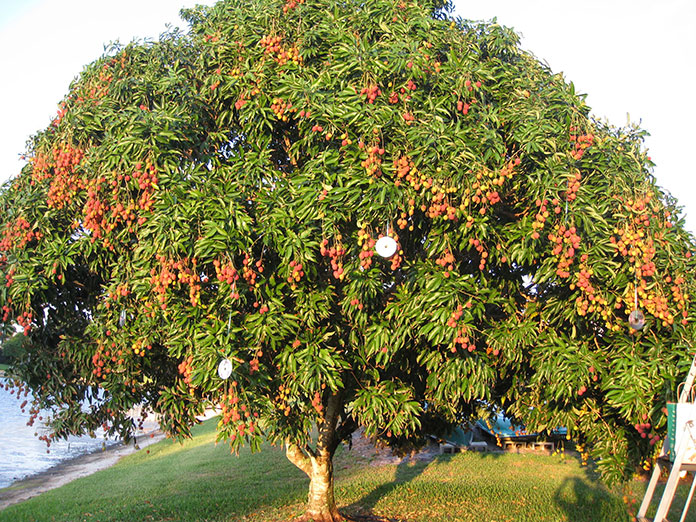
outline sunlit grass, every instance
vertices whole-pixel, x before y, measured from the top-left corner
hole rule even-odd
[[[302,514],[309,480],[287,461],[282,450],[268,446],[255,455],[244,449],[239,456],[231,455],[226,444],[215,444],[215,418],[195,428],[193,439],[182,444],[166,440],[123,459],[113,467],[1,511],[0,521],[64,521],[87,520],[112,521],[223,521],[286,522]],[[465,453],[437,456],[434,461],[374,466],[368,460],[346,449],[340,449],[335,460],[337,501],[342,512],[354,515],[372,513],[396,519],[416,522],[485,521],[605,521],[618,522],[630,520],[619,492],[606,488],[589,469],[570,456]],[[631,485],[633,496],[639,499],[646,484],[638,482]]]

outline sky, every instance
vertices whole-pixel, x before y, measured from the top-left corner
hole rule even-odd
[[[658,184],[677,198],[685,213],[687,229],[696,235],[696,162],[690,156],[695,152],[693,127],[696,122],[696,107],[692,93],[696,84],[696,0],[585,0],[581,2],[565,2],[557,0],[455,0],[455,15],[474,20],[490,20],[495,17],[500,24],[514,28],[521,36],[521,46],[576,85],[576,92],[584,93],[595,117],[616,126],[624,126],[630,120],[650,132],[645,144],[656,166],[654,172]],[[214,0],[41,0],[1,0],[0,8],[0,69],[3,73],[0,83],[0,183],[17,174],[21,168],[20,156],[30,136],[48,125],[71,82],[86,64],[99,57],[110,42],[128,43],[135,38],[155,39],[170,25],[186,28],[178,15],[179,9],[197,4],[213,4]]]

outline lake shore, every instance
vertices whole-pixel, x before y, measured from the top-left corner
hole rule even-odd
[[[163,439],[165,435],[158,429],[153,429],[137,436],[138,446],[116,442],[109,445],[104,449],[78,456],[64,461],[44,471],[16,481],[6,488],[0,490],[0,510],[50,490],[64,485],[76,479],[87,476],[113,465],[124,456],[131,454]]]

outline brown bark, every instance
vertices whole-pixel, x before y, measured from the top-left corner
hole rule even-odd
[[[329,397],[325,417],[318,425],[318,436],[315,450],[309,447],[301,447],[289,441],[286,444],[286,454],[289,460],[305,473],[310,478],[308,501],[305,513],[301,520],[315,522],[341,522],[345,520],[339,513],[335,502],[334,493],[333,456],[340,441],[337,437],[336,427],[342,406],[339,396],[336,394]]]

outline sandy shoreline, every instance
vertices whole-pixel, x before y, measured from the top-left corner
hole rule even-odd
[[[131,454],[164,438],[164,434],[157,428],[137,436],[138,450],[134,447],[133,443],[126,445],[122,443],[116,443],[109,445],[104,449],[78,456],[64,461],[44,471],[17,481],[6,488],[0,490],[0,510],[38,495],[49,490],[62,486],[78,478],[84,477],[113,465],[124,456]]]

